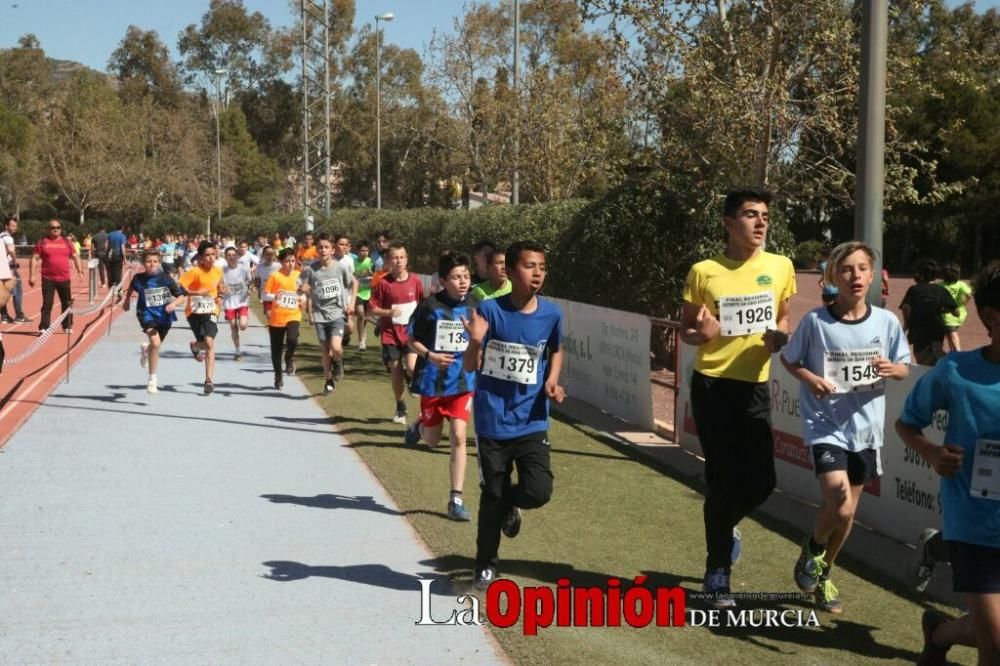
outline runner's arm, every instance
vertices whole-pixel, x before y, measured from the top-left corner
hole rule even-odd
[[[689,345],[698,346],[711,341],[719,335],[719,323],[704,304],[700,305],[685,301],[682,306],[680,334],[682,341]]]

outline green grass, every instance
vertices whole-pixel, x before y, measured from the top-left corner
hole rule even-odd
[[[539,510],[526,512],[521,536],[501,543],[501,574],[523,585],[555,585],[558,578],[569,577],[574,585],[595,585],[614,575],[624,581],[645,573],[649,585],[678,585],[700,591],[704,552],[701,496],[698,489],[581,424],[554,417],[550,432],[555,489],[551,503]],[[850,563],[833,574],[846,610],[840,617],[818,613],[820,628],[556,628],[540,629],[537,636],[523,636],[521,626],[492,630],[513,662],[525,664],[616,663],[775,663],[806,664],[829,663],[915,662],[922,645],[919,620],[923,605],[894,587],[882,588],[876,575]],[[449,491],[447,447],[410,449],[402,446],[403,427],[390,422],[394,407],[389,381],[370,333],[368,352],[346,352],[347,377],[331,396],[323,396],[317,345],[313,328],[303,325],[298,374],[383,485],[437,557],[420,565],[448,575],[460,590],[470,583],[479,496],[474,448],[470,437],[465,499],[473,515],[473,523],[456,523],[443,517]],[[801,535],[781,523],[763,519],[743,521],[744,557],[734,571],[734,591],[795,592],[791,574]],[[975,663],[973,650],[955,648],[950,655],[957,663]],[[812,605],[790,602],[759,607],[809,609]],[[411,416],[417,413],[417,398],[408,398]]]

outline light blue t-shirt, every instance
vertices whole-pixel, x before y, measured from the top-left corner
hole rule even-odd
[[[813,309],[802,320],[782,352],[783,358],[791,364],[801,364],[814,374],[825,378],[828,359],[835,364],[837,353],[827,356],[827,352],[846,352],[878,349],[881,355],[896,363],[910,362],[910,351],[903,331],[895,315],[884,309],[869,306],[868,312],[862,319],[854,321],[838,320],[828,307]],[[884,388],[837,393],[818,400],[805,384],[801,382],[800,389],[803,440],[808,445],[821,443],[839,446],[851,451],[882,447],[884,438],[885,403]],[[847,377],[837,377],[847,384],[854,372],[856,380],[871,379],[869,363],[863,362],[850,365],[841,364],[830,366],[840,374],[847,368]]]
[[[918,381],[906,400],[900,421],[920,430],[929,425],[935,412],[942,409],[948,413],[944,443],[963,447],[962,468],[951,478],[941,477],[940,483],[944,539],[1000,548],[1000,501],[970,495],[970,490],[976,445],[979,439],[1000,440],[1000,365],[991,362],[982,356],[982,349],[952,353],[937,362],[935,366]]]

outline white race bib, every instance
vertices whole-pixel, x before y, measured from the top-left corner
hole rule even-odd
[[[283,291],[279,291],[276,296],[275,300],[278,307],[284,309],[297,309],[299,306],[299,298],[297,292]]]
[[[248,291],[247,283],[239,282],[237,283],[226,283],[229,292],[229,296],[236,300],[247,295]]]
[[[391,308],[398,308],[400,312],[399,316],[392,317],[392,323],[400,325],[407,325],[412,314],[415,310],[417,306],[417,301],[396,304]]]
[[[516,343],[502,342],[491,338],[484,351],[483,374],[503,380],[526,385],[533,385],[537,383],[537,372],[540,349]]]
[[[719,305],[721,335],[729,337],[760,333],[775,327],[776,306],[774,292],[767,291],[755,294],[736,296],[725,296],[720,298]]]
[[[436,323],[436,329],[434,350],[440,352],[458,352],[465,351],[468,346],[468,338],[463,325],[461,321],[439,320]]]
[[[975,456],[973,460],[972,475],[970,486],[970,493],[971,497],[995,500],[1000,500],[1000,440],[993,440],[981,439],[976,442]]]
[[[341,284],[339,279],[332,278],[330,279],[322,280],[316,284],[315,292],[318,299],[324,300],[328,300],[339,297],[341,294]]]
[[[884,382],[870,361],[883,355],[882,348],[875,348],[852,350],[833,350],[824,352],[824,378],[837,386],[837,393],[846,393],[862,391],[884,390]]]
[[[147,307],[161,307],[171,302],[172,298],[170,291],[167,287],[155,287],[145,289],[144,294],[145,303]]]
[[[191,304],[191,314],[213,314],[215,310],[215,302],[213,298],[208,296],[193,296]]]

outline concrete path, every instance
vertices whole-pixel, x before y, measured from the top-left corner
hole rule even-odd
[[[296,378],[286,378],[284,392],[273,391],[266,331],[257,321],[244,335],[244,361],[233,362],[227,328],[221,335],[215,395],[202,396],[202,366],[188,354],[189,330],[179,321],[166,342],[159,372],[161,393],[148,396],[137,350],[142,337],[132,315],[119,318],[113,328],[73,370],[70,383],[60,384],[0,453],[0,663],[340,664],[495,663],[505,660],[483,627],[414,626],[420,615],[419,577],[434,578],[431,556],[358,456],[333,432],[328,418]],[[449,614],[458,593],[444,581],[434,584],[436,616]]]

